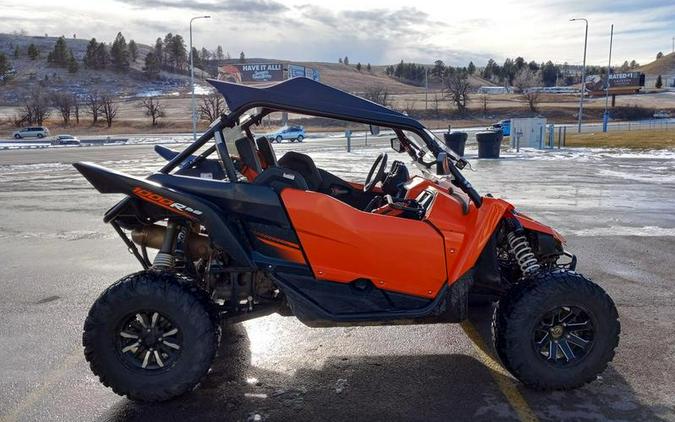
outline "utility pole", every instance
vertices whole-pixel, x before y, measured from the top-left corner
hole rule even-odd
[[[429,109],[428,108],[428,68],[425,68],[425,110]]]
[[[190,70],[191,92],[192,125],[193,133],[193,142],[196,141],[196,115],[195,96],[194,73],[193,54],[192,31],[192,22],[197,19],[207,19],[211,16],[199,16],[191,18],[189,27],[190,59]]]
[[[611,60],[612,51],[613,35],[613,23],[611,26],[610,35],[609,56],[607,72],[607,77],[605,89],[606,91],[605,106],[605,110],[603,116],[603,132],[607,132],[608,126],[608,120],[609,116],[608,111],[609,86],[610,82]]]
[[[586,55],[587,50],[588,28],[588,20],[585,18],[573,18],[569,21],[574,21],[583,20],[585,23],[585,34],[584,49],[582,70],[581,81],[580,97],[580,101],[578,117],[578,133],[581,133],[581,129],[583,112],[583,105],[585,90],[585,77]]]

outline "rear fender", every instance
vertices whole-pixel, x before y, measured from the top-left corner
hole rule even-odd
[[[80,162],[72,164],[100,193],[113,193],[129,195],[170,211],[177,215],[193,221],[197,221],[207,229],[214,244],[228,254],[230,258],[236,262],[237,266],[255,269],[255,266],[249,256],[220,216],[224,213],[215,204],[196,196],[177,190],[164,187],[160,184],[128,175],[89,162]]]

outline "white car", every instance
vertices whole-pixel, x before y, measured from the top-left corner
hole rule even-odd
[[[59,135],[52,141],[52,145],[75,145],[80,146],[81,144],[79,139],[72,135],[69,135],[65,134],[63,135]]]
[[[13,133],[13,137],[16,139],[20,139],[32,137],[43,138],[49,136],[49,131],[46,127],[40,126],[38,127],[30,127],[22,128],[18,130]]]
[[[660,110],[656,112],[653,115],[654,118],[669,118],[671,117],[671,113],[666,110]]]

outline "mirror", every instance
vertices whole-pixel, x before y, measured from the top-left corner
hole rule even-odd
[[[405,147],[403,146],[398,138],[391,138],[390,140],[391,148],[395,151],[399,153],[401,153],[405,152]]]
[[[380,134],[380,127],[378,126],[369,125],[369,130],[371,135],[376,136]]]
[[[448,156],[446,152],[440,152],[437,157],[436,166],[436,171],[437,175],[445,175],[449,174],[450,170],[449,169],[450,164]]]

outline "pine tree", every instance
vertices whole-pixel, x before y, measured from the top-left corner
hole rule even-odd
[[[34,60],[39,57],[39,51],[37,47],[32,43],[28,46],[27,53],[28,55],[31,60]]]
[[[20,57],[20,50],[19,46],[16,46],[14,50],[14,58],[17,59]]]
[[[92,38],[88,44],[86,48],[85,55],[83,61],[86,68],[96,69],[96,54],[98,46],[98,43],[95,38]]]
[[[242,50],[240,54],[239,62],[244,63],[246,62],[246,59],[245,54]]]
[[[473,74],[475,73],[476,69],[476,68],[475,64],[471,61],[470,61],[467,68],[468,73],[472,75]]]
[[[164,62],[164,44],[162,39],[158,37],[155,44],[154,49],[155,60],[156,60],[160,63],[160,67]],[[147,55],[146,58],[147,60]]]
[[[216,59],[219,60],[223,60],[224,57],[223,52],[222,46],[218,45],[216,51]]]
[[[207,48],[203,47],[202,47],[200,55],[199,54],[202,64],[205,62],[210,60],[211,58],[211,54]]]
[[[5,82],[7,78],[8,74],[12,67],[7,57],[4,53],[0,52],[0,82]]]
[[[131,61],[136,62],[138,57],[138,49],[137,45],[134,40],[130,40],[128,44],[128,50]]]
[[[349,60],[347,56],[345,56],[343,60],[343,62],[345,65],[349,65]]]
[[[112,66],[113,65],[114,69],[121,72],[125,72],[129,70],[130,63],[129,62],[129,53],[126,41],[124,37],[120,31],[117,35],[112,45],[110,51],[110,57]]]
[[[356,66],[357,71],[361,72],[359,71],[361,71],[361,67],[362,67],[360,62],[358,62]]]
[[[69,54],[66,43],[65,38],[62,36],[57,39],[57,40],[54,46],[54,49],[51,54],[51,63],[56,66],[61,67],[67,67],[69,58]]]
[[[101,42],[96,48],[95,55],[95,69],[105,69],[110,63],[111,58],[105,43]]]
[[[199,54],[196,48],[192,46],[191,55],[194,66],[201,69],[203,67],[201,59]]]
[[[160,75],[161,63],[158,57],[155,52],[151,51],[146,55],[145,60],[145,65],[143,69],[146,76],[150,79],[158,79]]]
[[[341,57],[338,59],[338,63],[341,64],[343,63],[343,59]]]
[[[79,69],[79,65],[72,52],[72,50],[70,50],[70,56],[68,60],[67,68],[69,73],[77,73]]]
[[[655,85],[655,86],[657,89],[661,89],[663,85],[662,78],[662,76],[660,75],[658,75]]]
[[[372,68],[370,63],[368,63],[367,66],[367,71],[370,72],[372,71]]]

